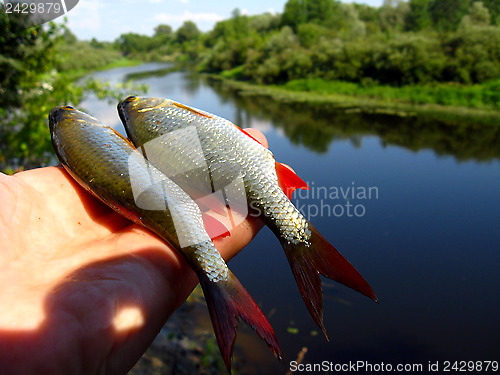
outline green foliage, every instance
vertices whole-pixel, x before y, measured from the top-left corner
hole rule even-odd
[[[285,4],[285,8],[282,17],[282,24],[290,27],[295,31],[297,30],[299,25],[305,23],[314,23],[324,25],[331,25],[335,23],[336,18],[335,13],[338,8],[338,2],[333,0],[317,0],[313,1],[309,0],[290,0]]]
[[[26,28],[28,20],[21,14],[12,14],[8,16],[2,11],[0,17],[0,170],[10,172],[20,169],[37,167],[55,161],[51,145],[47,118],[51,109],[59,105],[71,104],[77,107],[86,93],[93,92],[102,97],[123,97],[130,90],[126,87],[114,87],[94,80],[88,81],[82,85],[76,85],[74,80],[85,72],[122,59],[121,54],[111,49],[108,44],[99,42],[78,42],[75,36],[63,25],[52,23],[41,26]]]
[[[500,27],[491,25],[485,23],[488,17],[484,14],[479,17],[473,13],[464,17],[458,31],[449,38],[446,42],[446,46],[450,52],[452,58],[447,68],[447,74],[464,83],[481,82],[500,77]],[[480,3],[475,3],[473,9],[477,10]]]
[[[185,21],[181,27],[177,30],[176,35],[177,41],[182,44],[183,43],[195,40],[196,39],[200,36],[200,32],[197,27],[195,23],[191,21]]]
[[[284,26],[259,33],[248,26],[248,18],[237,16],[239,24],[247,26],[238,29],[234,20],[219,22],[210,35],[210,51],[204,53],[198,70],[213,72],[231,70],[238,66],[238,77],[261,83],[282,83],[292,79],[314,77],[330,80],[343,80],[361,83],[367,80],[395,86],[444,82],[477,83],[500,77],[500,58],[498,53],[500,28],[491,24],[489,9],[482,2],[474,2],[468,9],[469,0],[459,2],[447,24],[437,20],[437,16],[452,6],[450,2],[437,3],[433,0],[413,0],[409,3],[397,0],[386,0],[381,8],[377,9],[364,6],[332,2],[313,2],[302,0],[289,0],[286,5],[281,22]],[[441,33],[432,28],[447,30],[457,30],[453,32]]]
[[[380,9],[379,17],[379,21],[381,30],[386,32],[395,31],[403,31],[405,24],[405,20],[409,14],[410,9],[409,4],[400,0],[384,0],[384,4]]]
[[[60,27],[50,22],[44,29],[40,26],[30,27],[28,18],[24,15],[11,14],[7,15],[0,3],[0,108],[21,104],[21,97],[18,93],[31,97],[36,94],[43,85],[48,83],[50,77],[40,80],[40,76],[49,72],[48,67],[52,67],[56,59],[54,55],[45,51],[51,51],[60,39],[59,33]]]
[[[336,92],[344,87],[347,92],[356,88],[356,84],[342,82],[324,83],[325,86],[334,85],[327,90],[333,92],[334,99],[330,100],[330,95],[324,94],[304,93],[301,86],[297,88],[299,92],[285,90],[281,87],[267,87],[245,83],[224,82],[221,86],[213,86],[226,100],[235,101],[239,107],[259,118],[268,120],[281,129],[293,143],[302,145],[318,152],[327,152],[333,139],[349,139],[356,143],[363,135],[377,135],[384,144],[398,145],[414,151],[432,149],[439,155],[452,155],[458,160],[492,161],[500,159],[500,128],[498,124],[498,115],[482,116],[480,111],[470,111],[478,116],[463,117],[459,108],[453,108],[440,112],[432,112],[429,108],[415,116],[407,112],[402,116],[393,116],[398,113],[388,99],[388,106],[384,107],[384,100],[353,100],[352,96],[339,96]],[[319,82],[299,83],[301,85],[323,85]],[[500,82],[492,83],[491,91],[498,87]],[[411,112],[415,113],[420,107],[415,106]],[[453,88],[449,86],[449,93],[453,94]],[[382,88],[379,93],[385,94]]]
[[[124,56],[128,56],[148,52],[152,47],[152,43],[151,38],[147,36],[134,33],[127,33],[121,35],[115,42],[118,49],[122,52]]]
[[[300,45],[299,40],[290,27],[284,26],[280,31],[272,34],[262,48],[253,52],[249,57],[245,65],[245,75],[251,77],[261,83],[284,82],[288,80],[298,78],[307,74],[312,67],[312,61],[308,54]]]
[[[152,38],[135,34],[124,34],[115,42],[124,55],[138,57],[144,60],[157,59],[195,63],[198,71],[215,73],[228,72],[226,76],[266,84],[281,83],[300,78],[320,78],[328,80],[342,80],[360,83],[369,81],[394,86],[424,84],[435,82],[479,83],[500,77],[499,35],[500,27],[494,24],[500,8],[495,1],[459,0],[385,0],[380,8],[357,4],[348,4],[333,0],[288,0],[281,15],[264,14],[257,16],[245,16],[236,8],[231,18],[217,23],[209,33],[200,33],[193,22],[186,22],[174,33],[168,25],[158,25]]]
[[[57,53],[60,59],[56,65],[57,70],[65,72],[67,71],[82,70],[86,71],[93,70],[111,63],[122,58],[122,54],[118,51],[107,46],[103,43],[99,42],[93,42],[76,41],[72,43],[64,43],[59,45],[57,49]]]
[[[297,35],[299,39],[301,46],[306,48],[310,48],[316,45],[320,42],[320,38],[327,37],[330,33],[329,29],[323,26],[317,24],[311,23],[305,23],[298,26]]]
[[[201,33],[193,22],[187,21],[175,32],[169,25],[157,25],[152,36],[129,33],[123,34],[112,44],[96,40],[80,41],[63,25],[50,24],[28,28],[26,18],[0,14],[0,164],[14,167],[38,165],[51,155],[45,116],[53,106],[70,103],[77,106],[86,91],[93,91],[112,98],[117,90],[105,84],[91,81],[82,86],[73,85],[75,76],[110,64],[123,63],[122,56],[144,60],[176,61],[195,65],[198,71],[221,73],[224,77],[266,84],[285,84],[288,90],[304,90],[323,95],[341,94],[419,105],[433,104],[494,110],[499,110],[500,48],[500,2],[493,0],[385,0],[383,6],[376,8],[360,4],[348,4],[333,0],[288,0],[282,14],[244,15],[236,8],[231,18],[217,23],[211,32]],[[9,155],[5,147],[8,142],[17,151]]]
[[[161,24],[154,28],[155,34],[155,36],[166,36],[170,39],[173,35],[173,31],[171,27],[171,26],[165,24]]]
[[[407,31],[418,31],[425,30],[431,27],[432,21],[429,10],[430,0],[409,0],[409,10],[405,22],[405,27]]]
[[[444,31],[452,31],[456,30],[462,18],[468,11],[470,0],[429,0],[429,11],[434,26],[437,30]]]
[[[440,80],[442,71],[446,63],[446,58],[437,39],[431,35],[406,33],[401,35],[398,39],[393,39],[378,50],[374,51],[372,66],[374,73],[371,78],[375,79],[381,83],[401,85],[424,83]]]
[[[481,85],[470,85],[466,86],[462,85],[445,83],[441,84],[414,85],[398,87],[385,86],[381,85],[373,85],[368,82],[359,84],[341,81],[327,81],[320,79],[300,79],[287,82],[285,88],[292,91],[305,91],[328,95],[344,94],[353,96],[375,98],[414,104],[438,104],[447,106],[479,108],[500,110],[500,80],[496,80],[485,83]]]

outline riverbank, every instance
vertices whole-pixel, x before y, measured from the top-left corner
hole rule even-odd
[[[94,68],[90,69],[81,68],[77,69],[73,69],[68,71],[59,72],[59,74],[63,75],[66,79],[75,81],[85,76],[94,72],[108,70],[116,68],[128,67],[137,66],[144,63],[144,61],[137,59],[130,59],[124,57],[112,61],[104,65],[98,66]]]
[[[500,124],[500,81],[480,85],[468,86],[461,86],[449,84],[442,84],[431,86],[407,86],[399,88],[395,87],[372,85],[363,86],[359,84],[335,81],[326,81],[318,79],[306,79],[290,81],[283,85],[262,85],[240,81],[230,78],[230,74],[220,74],[222,75],[206,74],[209,79],[218,81],[229,89],[237,91],[239,95],[267,96],[279,102],[291,102],[327,105],[345,112],[376,113],[395,115],[403,117],[416,116],[451,123],[465,123]]]

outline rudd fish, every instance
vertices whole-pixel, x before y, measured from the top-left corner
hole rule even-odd
[[[205,190],[202,186],[207,179],[199,174],[208,175],[211,185],[223,185],[238,177],[243,180],[247,204],[261,212],[265,222],[278,238],[285,252],[304,301],[314,320],[326,335],[323,322],[321,281],[319,273],[358,291],[376,301],[377,297],[369,285],[358,272],[304,217],[290,201],[293,191],[298,188],[309,189],[306,183],[288,168],[274,160],[273,154],[250,135],[229,121],[201,110],[191,108],[171,100],[158,98],[145,98],[130,96],[118,104],[118,110],[130,140],[147,155],[152,164],[174,179],[190,194]],[[194,148],[198,147],[196,143],[201,146],[206,166],[198,162],[199,168],[173,168],[183,164],[190,164]],[[185,134],[188,129],[196,134],[196,138],[174,135]]]
[[[50,112],[49,120],[53,146],[63,166],[83,187],[116,211],[133,221],[149,229],[181,253],[196,273],[203,289],[216,335],[226,366],[229,370],[237,323],[237,318],[241,318],[255,330],[261,338],[265,340],[276,356],[281,358],[282,354],[273,330],[271,326],[255,302],[228,268],[205,229],[201,211],[194,201],[179,187],[154,167],[138,153],[130,142],[111,128],[103,125],[96,119],[69,106],[55,108]]]

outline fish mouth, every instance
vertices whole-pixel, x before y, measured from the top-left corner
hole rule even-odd
[[[65,106],[58,106],[52,109],[49,114],[49,127],[51,132],[52,132],[55,126],[60,122],[67,118],[68,118],[68,112],[75,111],[77,110],[71,106],[67,105]]]
[[[120,118],[124,125],[136,114],[141,111],[156,107],[166,102],[170,102],[169,100],[165,100],[160,98],[151,98],[135,96],[132,95],[124,99],[118,103],[117,107]]]
[[[129,115],[129,111],[139,99],[139,97],[135,96],[128,96],[128,97],[119,102],[117,106],[118,113],[121,120],[125,126],[130,116]]]

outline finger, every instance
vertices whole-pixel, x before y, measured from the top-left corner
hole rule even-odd
[[[261,219],[250,214],[246,218],[236,211],[231,211],[232,220],[238,224],[233,227],[229,228],[230,236],[214,238],[213,242],[225,260],[228,261],[244,248],[257,234],[264,225],[264,223]],[[218,218],[217,213],[213,217]]]

